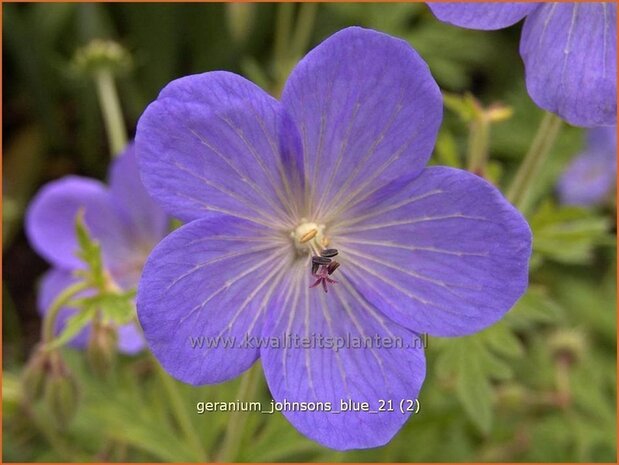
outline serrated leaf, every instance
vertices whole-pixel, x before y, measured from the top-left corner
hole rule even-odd
[[[526,293],[519,300],[511,311],[505,316],[505,322],[512,328],[518,330],[523,330],[537,324],[557,322],[563,316],[563,308],[555,301],[550,297],[543,287],[534,285],[530,285]]]
[[[100,242],[93,239],[84,221],[84,210],[80,209],[76,215],[75,228],[79,249],[77,256],[88,266],[88,275],[95,288],[102,289],[105,284],[105,280]]]
[[[590,261],[594,247],[611,240],[608,233],[610,224],[608,218],[599,215],[591,210],[570,206],[557,206],[550,201],[543,203],[530,219],[530,225],[533,232],[533,252],[542,256],[562,263],[585,264]]]
[[[135,308],[134,303],[135,291],[131,291],[120,293],[105,293],[80,299],[75,302],[78,306],[92,310],[101,312],[104,321],[110,320],[119,325],[127,324],[135,317]]]
[[[96,308],[83,307],[82,309],[67,319],[65,326],[59,336],[53,340],[49,347],[51,349],[60,347],[64,345],[74,338],[77,334],[89,324],[94,317],[96,312]]]
[[[466,369],[461,370],[456,387],[457,396],[468,416],[479,429],[482,433],[487,434],[490,430],[492,423],[493,412],[492,411],[492,393],[491,388],[480,359],[468,357],[465,353],[461,353],[461,357],[466,358]]]
[[[487,329],[476,335],[449,340],[443,345],[436,364],[436,371],[438,376],[454,381],[458,400],[469,418],[483,434],[488,433],[492,425],[493,415],[491,384],[493,380],[501,381],[513,378],[513,370],[511,361],[523,356],[524,351],[519,341],[508,325],[504,322]]]

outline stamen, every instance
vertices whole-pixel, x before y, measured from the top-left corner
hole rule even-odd
[[[318,231],[317,229],[313,229],[304,234],[299,240],[299,243],[305,243],[311,240],[317,235]]]
[[[340,263],[338,262],[334,261],[330,263],[329,264],[327,267],[328,274],[330,275],[334,272],[335,272],[338,267],[339,269]]]
[[[319,254],[323,257],[334,257],[339,254],[337,249],[324,249],[326,250],[321,250],[323,251]]]
[[[330,258],[318,256],[313,256],[312,259],[312,263],[314,263],[320,265],[328,265],[330,264],[332,260]]]

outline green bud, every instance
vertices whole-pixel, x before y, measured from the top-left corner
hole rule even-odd
[[[92,327],[87,349],[87,357],[91,367],[97,376],[105,377],[109,374],[113,367],[115,362],[117,351],[117,331],[114,325],[99,321],[95,321]]]
[[[549,346],[553,356],[558,362],[564,363],[567,365],[572,365],[579,362],[582,358],[586,349],[586,339],[584,334],[580,331],[576,329],[561,329],[552,334],[549,340]]]
[[[45,380],[51,366],[50,359],[53,353],[43,350],[41,346],[37,347],[27,363],[22,374],[22,382],[23,390],[28,400],[33,401],[40,399],[43,395]]]
[[[77,50],[73,59],[73,66],[80,74],[94,74],[103,70],[115,73],[120,73],[127,70],[131,67],[132,61],[130,56],[126,49],[116,42],[108,40],[95,39],[85,46]]]
[[[78,386],[72,374],[61,358],[59,351],[52,351],[50,354],[50,368],[47,376],[45,380],[44,395],[44,401],[53,420],[59,428],[63,429],[67,427],[76,412],[78,404]]]

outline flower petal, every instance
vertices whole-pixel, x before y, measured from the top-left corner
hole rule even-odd
[[[269,313],[264,325],[261,358],[267,382],[275,401],[292,403],[282,413],[303,434],[325,446],[341,450],[382,446],[388,442],[402,426],[411,413],[407,408],[413,407],[425,376],[425,360],[422,342],[417,335],[386,318],[368,302],[343,278],[325,294],[320,288],[309,289],[309,268],[304,264],[298,265],[283,286],[289,290]],[[314,405],[321,402],[331,404],[332,411],[299,411],[293,405]],[[370,411],[342,411],[341,401],[351,401],[358,405],[366,401]],[[372,337],[374,345],[361,345],[367,342]],[[387,409],[391,405],[395,411],[378,411]]]
[[[471,29],[492,30],[504,28],[512,25],[516,23],[538,7],[538,3],[517,3],[477,2],[473,3],[465,2],[444,2],[436,3],[432,2],[427,4],[438,20],[457,26]]]
[[[304,170],[307,174],[309,195],[312,202],[309,215],[321,218],[331,215],[334,205],[343,206],[358,194],[377,185],[385,185],[402,173],[419,172],[425,165],[432,151],[442,116],[442,100],[440,92],[426,64],[406,42],[375,31],[352,27],[336,33],[311,51],[294,69],[283,91],[282,102],[290,112],[302,134],[304,158]]]
[[[29,206],[26,219],[26,231],[33,248],[41,255],[58,267],[71,269],[84,266],[76,255],[78,248],[75,232],[76,215],[82,207],[85,212],[85,222],[94,238],[100,241],[106,265],[110,267],[123,261],[133,250],[126,225],[117,210],[114,201],[103,184],[91,179],[74,176],[68,176],[50,183],[41,189]]]
[[[532,98],[540,107],[556,113],[570,123],[579,126],[604,126],[616,124],[616,43],[617,39],[616,24],[616,3],[545,3],[526,19],[523,30],[520,51],[525,63],[527,89]]]
[[[185,382],[193,384],[217,383],[234,377],[250,367],[258,356],[258,348],[242,346],[245,335],[261,334],[263,313],[271,295],[277,290],[278,277],[284,272],[283,254],[289,255],[289,247],[282,249],[283,243],[269,235],[269,231],[249,221],[225,215],[213,214],[209,217],[191,222],[174,231],[156,246],[146,263],[138,289],[137,306],[139,319],[149,346],[168,373]],[[208,347],[212,341],[219,342],[217,346]]]
[[[57,296],[68,287],[76,283],[77,280],[70,271],[57,269],[51,269],[42,278],[37,298],[37,306],[41,315],[45,315],[51,305]],[[134,355],[143,349],[145,345],[144,338],[134,322],[118,327],[118,346],[120,352],[129,355]],[[69,346],[80,349],[86,348],[92,327],[88,325],[73,338],[68,344]],[[56,324],[55,333],[59,334],[65,326],[68,319],[76,313],[76,309],[68,307],[61,309]],[[85,297],[93,294],[93,290],[88,290],[78,294],[79,297]]]
[[[124,216],[131,227],[131,231],[135,237],[136,244],[142,243],[144,247],[150,249],[166,234],[168,226],[168,217],[158,204],[148,194],[141,181],[134,145],[130,144],[121,155],[115,158],[111,166],[109,177],[110,191],[115,200],[115,204],[121,209]]]
[[[119,351],[128,355],[134,355],[143,350],[146,344],[142,332],[133,322],[119,327],[118,330],[118,343]]]
[[[162,90],[157,100],[148,107],[139,121],[136,137],[136,147],[144,184],[149,192],[169,213],[187,222],[202,217],[209,211],[224,213],[263,224],[284,223],[288,217],[298,213],[299,206],[295,203],[302,177],[296,157],[300,156],[300,144],[296,130],[278,102],[252,83],[237,75],[226,72],[210,72],[175,80]]]
[[[361,204],[345,219],[331,229],[333,247],[339,249],[341,266],[338,271],[347,276],[367,299],[394,321],[412,330],[438,336],[454,336],[474,333],[496,322],[511,308],[527,287],[529,258],[531,253],[531,232],[524,218],[502,196],[498,190],[481,178],[465,171],[442,167],[431,167],[405,186],[395,184],[389,188],[391,195],[377,196]]]
[[[588,144],[586,150],[576,157],[570,164],[560,179],[558,185],[558,191],[562,204],[589,206],[602,202],[616,182],[617,164],[616,156],[617,144],[616,127],[600,127],[589,130]]]

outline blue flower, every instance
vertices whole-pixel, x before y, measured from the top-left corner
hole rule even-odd
[[[76,215],[80,209],[84,210],[85,223],[95,239],[100,242],[105,266],[111,277],[120,288],[127,290],[136,288],[145,259],[152,248],[167,232],[168,218],[163,211],[148,195],[141,184],[134,149],[132,144],[113,163],[110,170],[110,184],[109,188],[98,180],[75,176],[68,176],[45,185],[36,195],[29,207],[26,218],[26,233],[34,249],[54,266],[43,278],[38,296],[39,312],[44,313],[59,294],[66,288],[77,281],[74,271],[85,266],[76,255],[78,250],[75,228]],[[118,328],[119,351],[129,354],[136,353],[144,347],[144,339],[140,330],[133,322]],[[86,346],[91,331],[89,326],[71,341],[72,346],[82,348]],[[61,330],[70,316],[75,313],[75,309],[65,308],[60,312],[57,324],[57,331]],[[82,294],[87,295],[93,291],[87,290]]]
[[[459,3],[429,3],[430,8],[439,20],[462,27],[475,29],[492,30],[507,27],[525,18],[520,45],[520,52],[525,64],[526,83],[529,94],[538,106],[555,113],[573,125],[587,127],[616,125],[616,93],[617,57],[616,2],[594,3],[583,2],[549,3]]]
[[[425,359],[419,333],[452,337],[474,333],[500,320],[527,288],[531,233],[525,220],[490,183],[468,172],[444,167],[426,167],[442,118],[442,97],[425,61],[405,42],[375,31],[351,27],[333,35],[309,53],[292,71],[279,102],[240,75],[213,71],[172,81],[146,110],[138,123],[136,146],[145,187],[171,214],[188,222],[156,246],[146,263],[138,289],[138,315],[150,348],[166,370],[180,380],[193,384],[217,383],[236,377],[260,359],[274,400],[294,404],[283,413],[300,432],[326,446],[338,449],[377,447],[389,441],[411,414],[401,407],[417,397],[425,376]],[[365,402],[372,412],[353,410],[339,412],[341,401]]]

